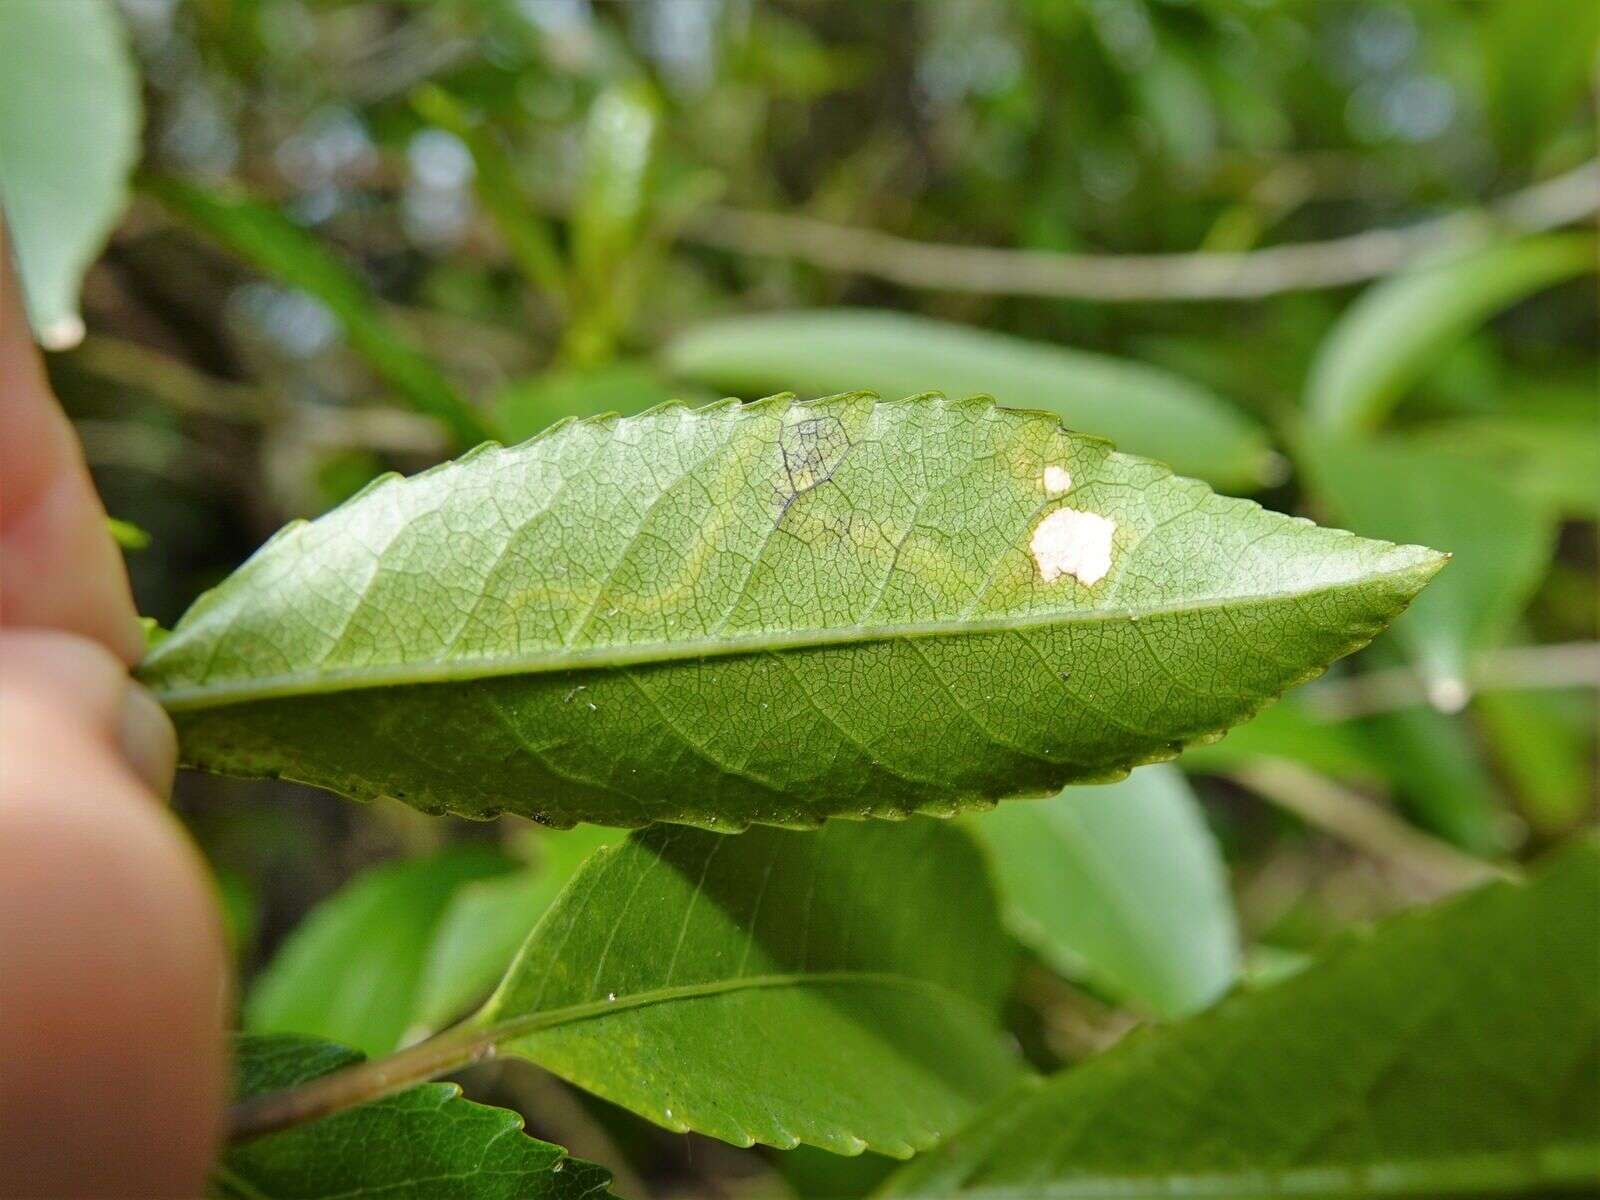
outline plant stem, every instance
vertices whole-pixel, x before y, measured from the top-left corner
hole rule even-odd
[[[369,1060],[291,1088],[250,1097],[233,1105],[227,1115],[227,1139],[231,1142],[245,1141],[328,1116],[348,1108],[371,1102],[496,1055],[496,1030],[463,1023],[391,1055]]]
[[[1436,897],[1508,876],[1506,869],[1473,857],[1419,831],[1365,797],[1295,763],[1268,758],[1234,773],[1234,778],[1266,800],[1376,858],[1398,866]]]

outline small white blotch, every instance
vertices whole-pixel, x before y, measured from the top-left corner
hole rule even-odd
[[[1046,467],[1043,474],[1043,485],[1047,494],[1053,497],[1066,493],[1072,487],[1072,477],[1067,470],[1059,466],[1053,465]]]
[[[1113,521],[1098,514],[1067,508],[1060,508],[1048,514],[1034,530],[1029,547],[1043,581],[1049,583],[1068,573],[1085,586],[1093,585],[1105,577],[1110,570],[1112,541],[1116,526]]]

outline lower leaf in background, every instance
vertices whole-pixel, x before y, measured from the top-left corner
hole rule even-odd
[[[536,861],[519,872],[468,882],[456,893],[438,921],[419,982],[414,1020],[420,1028],[435,1029],[463,1014],[490,994],[532,929],[587,858],[601,846],[622,842],[627,832],[583,824],[566,831],[540,830],[535,844]]]
[[[1408,442],[1432,454],[1468,460],[1501,477],[1524,496],[1571,519],[1600,519],[1600,423],[1595,420],[1593,386],[1583,391],[1584,406],[1567,413],[1528,413],[1514,409],[1518,398],[1508,401],[1508,412],[1423,425],[1409,435]]]
[[[1541,691],[1498,691],[1483,693],[1474,700],[1473,713],[1496,768],[1517,798],[1520,814],[1539,836],[1555,836],[1571,830],[1581,823],[1596,797],[1594,756],[1591,750],[1594,725],[1593,709],[1582,694]]]
[[[1498,791],[1468,729],[1457,719],[1421,704],[1352,721],[1348,727],[1385,761],[1397,804],[1417,825],[1474,854],[1491,858],[1508,849],[1508,828]]]
[[[312,1034],[333,1039],[373,1056],[393,1051],[413,1024],[418,991],[437,927],[461,886],[510,871],[515,864],[494,850],[480,846],[457,846],[429,857],[383,865],[366,872],[316,909],[290,937],[257,980],[244,1005],[243,1021],[247,1031]]]
[[[760,828],[738,836],[658,825],[591,854],[534,929],[496,992],[474,1017],[397,1055],[314,1083],[302,1094],[257,1097],[235,1116],[243,1133],[273,1130],[493,1055],[522,1057],[657,1124],[747,1146],[757,1142],[788,1149],[803,1143],[846,1154],[872,1150],[900,1158],[931,1146],[1012,1086],[1023,1067],[1000,1030],[1000,1009],[1012,986],[1014,949],[1003,931],[982,856],[964,830],[951,823],[919,818],[902,823],[832,822],[816,833]]]
[[[1197,383],[1157,367],[915,316],[883,311],[834,309],[732,317],[688,329],[664,350],[664,362],[676,375],[753,398],[775,387],[821,396],[847,388],[868,388],[886,395],[911,395],[938,390],[950,395],[992,394],[1003,406],[1049,410],[1075,430],[1109,439],[1126,452],[1159,459],[1180,474],[1197,476],[1224,490],[1254,491],[1272,477],[1276,464],[1263,433],[1233,407]]]
[[[1314,491],[1336,517],[1364,536],[1419,541],[1452,554],[1450,566],[1393,626],[1393,635],[1412,655],[1436,707],[1457,712],[1471,697],[1473,655],[1503,639],[1548,566],[1554,546],[1555,518],[1548,508],[1529,499],[1497,473],[1481,464],[1418,448],[1396,440],[1353,442],[1319,439],[1303,446],[1302,455]]]
[[[1176,767],[1153,764],[1112,785],[1071,787],[1050,800],[1006,804],[970,822],[992,859],[1004,921],[1015,937],[1063,975],[1091,983],[1116,998],[1162,1017],[1177,1017],[1204,1008],[1231,987],[1239,971],[1239,936],[1222,860],[1193,793]]]
[[[43,344],[53,349],[74,345],[83,337],[84,323],[78,309],[82,276],[103,247],[127,200],[127,176],[139,157],[142,110],[138,73],[116,11],[109,5],[62,5],[51,0],[9,0],[0,7],[0,45],[5,45],[8,69],[0,77],[0,197],[9,226],[3,252],[15,256],[29,317]]]
[[[381,1195],[392,1200],[594,1200],[610,1194],[611,1174],[599,1165],[568,1157],[562,1148],[523,1134],[523,1118],[515,1112],[463,1100],[454,1084],[428,1083],[303,1126],[231,1147],[213,1172],[211,1195],[228,1200],[329,1200]],[[292,1087],[360,1061],[362,1055],[333,1043],[302,1036],[244,1036],[236,1043],[237,1094],[241,1098]]]
[[[1499,310],[1559,282],[1595,269],[1595,238],[1585,233],[1559,233],[1481,245],[1463,244],[1463,248],[1371,286],[1352,304],[1320,347],[1307,383],[1307,408],[1312,419],[1322,431],[1349,433],[1378,426],[1442,353]]]
[[[1202,1194],[1232,1197],[1508,1194],[1600,1182],[1600,944],[1594,922],[1600,907],[1600,846],[1590,841],[1570,849],[1530,884],[1496,884],[1385,923],[1369,937],[1348,939],[1298,974],[1170,1029],[1139,1032],[1097,1060],[1015,1093],[939,1148],[892,1176],[883,1194],[902,1197],[1161,1198]]]

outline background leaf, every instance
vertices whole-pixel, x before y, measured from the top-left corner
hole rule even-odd
[[[854,394],[804,406],[786,400],[568,424],[514,450],[488,449],[410,480],[384,479],[317,523],[289,527],[222,586],[203,597],[146,660],[141,674],[177,715],[186,763],[228,772],[292,777],[360,797],[389,793],[430,811],[486,814],[508,807],[556,824],[685,821],[723,827],[955,809],[993,798],[1107,778],[1249,716],[1262,702],[1365,642],[1403,607],[1439,565],[1433,551],[1368,542],[1267,512],[1065,431],[1051,416],[1002,410],[983,400],[882,402]]]
[[[572,274],[576,295],[576,312],[566,337],[566,350],[575,363],[591,363],[609,357],[618,332],[635,302],[639,280],[632,261],[642,232],[650,196],[650,178],[660,114],[659,102],[649,84],[640,78],[611,85],[598,96],[588,118],[584,142],[584,165],[572,222]]]
[[[626,836],[623,832],[596,826],[581,826],[565,831],[543,830],[537,841],[538,858],[533,864],[512,873],[469,881],[455,892],[436,925],[419,983],[415,1020],[422,1027],[435,1029],[487,998],[540,918],[589,856],[601,846],[615,844]]]
[[[308,1034],[337,1040],[374,1056],[394,1050],[414,1021],[423,970],[443,914],[462,885],[507,872],[513,864],[498,853],[479,846],[459,846],[422,859],[392,863],[369,870],[311,912],[257,979],[244,1008],[244,1026],[251,1032]]]
[[[1180,1016],[1207,1006],[1233,985],[1239,966],[1239,936],[1221,858],[1195,797],[1175,767],[1154,765],[1137,769],[1127,780],[1101,787],[1073,787],[1048,800],[1003,805],[974,819],[973,826],[990,853],[1008,929],[1065,976],[1090,980],[1115,997],[1162,1016]]]
[[[1484,466],[1395,441],[1350,442],[1312,438],[1301,452],[1312,486],[1332,515],[1364,535],[1425,543],[1452,554],[1450,567],[1411,610],[1395,623],[1394,636],[1407,648],[1438,707],[1459,711],[1470,695],[1471,662],[1475,653],[1500,641],[1546,570],[1554,546],[1555,522],[1551,513]]]
[[[1480,464],[1537,504],[1541,504],[1569,518],[1594,520],[1600,516],[1600,422],[1595,419],[1593,388],[1584,392],[1584,406],[1566,414],[1539,414],[1514,411],[1432,423],[1416,428],[1410,435],[1416,444],[1435,454],[1457,456]]]
[[[911,315],[863,310],[832,309],[730,317],[692,327],[667,345],[663,359],[676,374],[750,398],[779,387],[814,396],[860,386],[891,396],[940,391],[953,396],[986,394],[1011,407],[1039,409],[1058,414],[1069,427],[1111,440],[1120,449],[1166,462],[1179,474],[1197,476],[1226,489],[1255,490],[1274,470],[1265,437],[1251,422],[1202,386],[1155,367]]]
[[[1507,825],[1496,787],[1468,727],[1431,707],[1417,705],[1356,720],[1349,728],[1385,763],[1385,774],[1393,784],[1398,805],[1418,825],[1475,854],[1492,857],[1507,850]]]
[[[870,1149],[902,1158],[930,1145],[1010,1085],[1018,1070],[996,1027],[998,1008],[1010,984],[1011,949],[1000,927],[983,862],[969,839],[952,824],[918,819],[904,824],[835,822],[809,833],[763,829],[733,837],[661,826],[590,858],[533,934],[499,989],[468,1029],[667,1128],[700,1132],[744,1146],[756,1141],[788,1149],[802,1142],[849,1155]]]
[[[1594,937],[1593,913],[1600,910],[1600,851],[1591,844],[1573,850],[1531,885],[1492,885],[1438,907],[1392,920],[1368,939],[1348,941],[1292,977],[1171,1029],[1138,1034],[1098,1059],[1002,1102],[969,1129],[892,1178],[886,1195],[929,1197],[1167,1197],[1212,1194],[1236,1197],[1508,1194],[1600,1179],[1600,1128],[1593,1101],[1600,1074],[1600,944]]]
[[[142,108],[138,81],[118,13],[110,0],[6,0],[0,7],[0,38],[9,66],[0,76],[0,201],[11,236],[5,252],[16,257],[30,320],[41,341],[51,349],[74,345],[84,336],[78,308],[81,280],[126,205],[128,176],[138,158]]]
[[[1590,234],[1552,234],[1491,245],[1395,277],[1367,289],[1323,342],[1310,369],[1306,403],[1313,424],[1325,430],[1351,431],[1378,426],[1444,349],[1499,310],[1542,289],[1596,268],[1596,241]]]
[[[610,1173],[597,1165],[568,1157],[562,1148],[522,1134],[522,1118],[514,1112],[465,1101],[456,1085],[435,1083],[416,1086],[391,1097],[226,1150],[211,1181],[213,1194],[231,1200],[317,1200],[380,1195],[393,1200],[594,1200],[609,1195]],[[235,1043],[239,1098],[294,1086],[360,1061],[362,1055],[320,1039],[286,1036],[244,1036]]]

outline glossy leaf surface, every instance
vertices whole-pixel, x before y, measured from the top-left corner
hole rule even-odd
[[[737,1144],[812,1145],[848,1154],[868,1149],[902,1157],[932,1144],[1005,1090],[1020,1070],[998,1032],[998,1008],[1010,985],[1011,959],[980,854],[959,827],[916,819],[907,823],[832,822],[816,833],[760,829],[733,837],[661,825],[591,857],[537,928],[498,991],[470,1023],[500,1046],[671,1129],[699,1131]]]
[[[0,201],[9,230],[5,252],[15,256],[31,322],[44,345],[55,348],[74,345],[84,334],[78,307],[80,283],[126,203],[128,176],[138,157],[142,106],[137,75],[116,6],[109,0],[6,0],[0,7],[0,43],[8,65],[0,74]]]
[[[1592,844],[1574,850],[1532,884],[1492,886],[1384,925],[1369,938],[1347,941],[1292,977],[1168,1030],[1136,1034],[1107,1054],[1010,1099],[892,1180],[887,1194],[912,1197],[1102,1198],[1428,1195],[1502,1194],[1600,1181],[1600,1123],[1594,1101],[1600,1082],[1600,943],[1594,936],[1594,914],[1600,910],[1600,854]]]
[[[1003,805],[972,822],[989,852],[1007,926],[1017,938],[1067,977],[1086,979],[1111,994],[1161,1016],[1180,1016],[1207,1006],[1231,986],[1238,974],[1239,937],[1222,861],[1194,794],[1175,767],[1151,764],[1114,785],[1069,788],[1049,800]]]
[[[1229,489],[1254,490],[1272,471],[1266,438],[1249,420],[1207,389],[1161,368],[915,316],[864,310],[833,309],[726,318],[689,329],[666,348],[665,362],[682,376],[749,397],[780,387],[815,396],[851,387],[868,387],[890,396],[937,390],[952,395],[990,394],[1004,405],[1052,411],[1072,428],[1111,440],[1123,450],[1160,460],[1178,471]]]
[[[177,718],[186,763],[228,773],[287,776],[359,797],[393,794],[426,810],[485,816],[506,808],[557,823],[813,824],[827,816],[942,812],[1109,777],[1225,728],[1374,635],[1405,606],[1441,563],[1434,551],[1367,541],[1265,511],[1064,430],[1053,417],[934,397],[887,403],[856,393],[809,405],[772,401],[567,424],[515,449],[488,448],[409,480],[386,478],[315,523],[290,526],[193,607],[140,670]]]
[[[456,1085],[435,1083],[413,1087],[394,1096],[228,1149],[215,1170],[210,1194],[230,1200],[339,1200],[379,1195],[390,1200],[598,1200],[609,1195],[610,1173],[595,1164],[571,1158],[559,1147],[524,1135],[519,1114],[463,1100]],[[285,1036],[244,1036],[236,1043],[238,1091],[241,1098],[295,1086],[361,1060],[358,1053],[319,1039]]]

